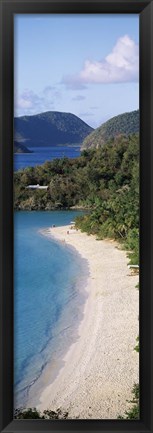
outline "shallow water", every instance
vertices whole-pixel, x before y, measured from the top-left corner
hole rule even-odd
[[[81,212],[77,211],[55,211],[51,212],[16,212],[14,222],[15,235],[14,244],[14,301],[15,306],[14,315],[14,374],[15,396],[14,403],[15,407],[25,407],[32,385],[38,380],[48,363],[59,361],[72,342],[76,335],[79,322],[82,316],[83,307],[86,297],[85,292],[83,288],[88,271],[86,263],[74,249],[67,246],[52,239],[48,234],[46,229],[54,224],[57,226],[67,225]]]

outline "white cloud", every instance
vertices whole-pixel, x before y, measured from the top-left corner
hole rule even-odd
[[[18,101],[18,107],[21,108],[26,108],[24,109],[31,108],[32,106],[32,102],[29,100],[25,98],[25,100],[23,96],[21,96]]]
[[[61,93],[54,87],[49,86],[45,87],[41,93],[37,94],[29,89],[25,89],[22,94],[18,95],[16,91],[14,104],[15,106],[15,115],[28,115],[38,113],[44,111],[54,110],[53,109],[53,107],[57,100],[57,99],[61,98]]]
[[[116,43],[111,53],[106,56],[102,61],[96,61],[86,60],[84,66],[82,70],[78,75],[65,77],[63,80],[67,86],[75,88],[80,85],[84,86],[85,85],[91,83],[99,84],[100,83],[114,83],[133,82],[138,81],[139,71],[139,48],[137,44],[127,35],[119,38]]]

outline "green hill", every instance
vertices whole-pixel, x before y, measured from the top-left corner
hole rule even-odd
[[[122,114],[114,117],[106,122],[96,129],[88,136],[85,139],[82,146],[82,149],[97,148],[98,148],[104,145],[108,140],[113,138],[119,135],[128,135],[139,132],[139,110]]]
[[[40,166],[29,167],[14,174],[14,183],[15,191],[14,204],[16,209],[31,210],[51,210],[57,208],[63,209],[82,205],[86,208],[87,205],[92,208],[95,204],[96,200],[107,201],[110,196],[110,192],[114,194],[118,197],[120,194],[115,192],[123,187],[123,192],[127,192],[133,173],[133,166],[138,159],[139,149],[139,141],[138,134],[134,134],[128,137],[124,136],[117,137],[98,149],[86,150],[82,152],[81,156],[74,159],[63,158],[47,162]],[[30,184],[48,185],[48,191],[42,191],[28,190],[26,187]]]
[[[14,120],[15,134],[15,138],[18,143],[23,143],[30,148],[30,147],[35,146],[50,146],[72,144],[81,144],[87,135],[88,135],[94,130],[92,128],[79,118],[73,114],[61,112],[51,111],[35,115],[29,116],[16,117]]]
[[[109,141],[98,149],[86,150],[82,152],[81,156],[74,159],[62,158],[47,162],[41,166],[31,167],[15,172],[14,177],[14,206],[16,210],[54,210],[76,208],[88,209],[90,211],[85,216],[77,218],[77,226],[84,231],[95,234],[99,238],[103,238],[108,237],[118,239],[126,243],[126,249],[134,251],[134,255],[131,256],[132,264],[138,264],[138,241],[139,219],[139,134],[133,134],[129,136],[121,135]],[[31,190],[26,187],[32,184],[48,185],[48,188],[44,190]]]

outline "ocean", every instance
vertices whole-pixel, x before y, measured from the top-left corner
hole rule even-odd
[[[47,229],[53,225],[60,226],[69,224],[76,216],[82,213],[78,211],[60,211],[45,212],[42,211],[38,212],[15,212],[14,219],[14,407],[26,407],[32,387],[40,378],[46,366],[50,363],[52,366],[52,372],[54,377],[54,366],[59,366],[64,354],[71,344],[77,337],[77,331],[79,322],[82,316],[83,307],[86,297],[86,293],[84,287],[88,271],[86,262],[74,249],[52,239],[47,233]]]
[[[80,156],[81,152],[80,151],[80,146],[65,146],[43,147],[33,147],[29,149],[33,151],[33,153],[18,153],[14,154],[14,171],[17,171],[24,168],[43,164],[45,161],[49,161],[58,158],[66,157],[71,158],[75,158],[79,156]]]

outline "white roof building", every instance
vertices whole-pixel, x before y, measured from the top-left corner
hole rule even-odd
[[[39,189],[44,190],[48,188],[48,186],[41,186],[38,184],[36,185],[30,185],[25,188],[30,189]]]

